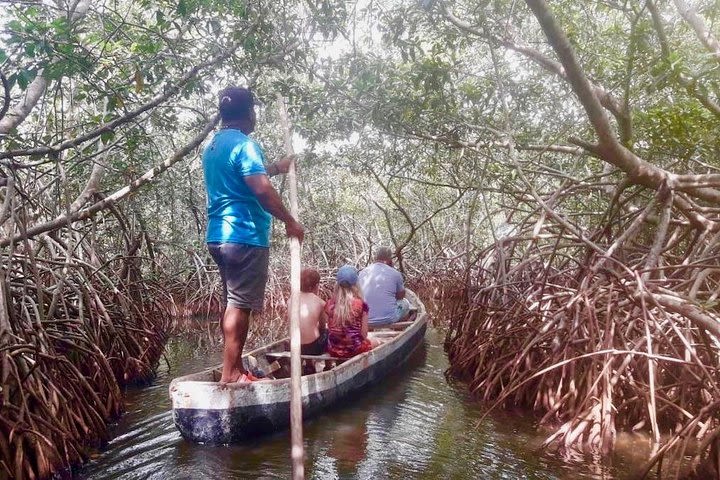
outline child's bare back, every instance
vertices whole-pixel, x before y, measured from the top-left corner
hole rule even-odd
[[[313,292],[300,292],[300,318],[301,344],[308,344],[316,340],[320,335],[321,331],[324,327],[323,319],[325,302]]]
[[[326,330],[326,315],[324,311],[325,303],[317,294],[319,290],[320,275],[315,269],[304,269],[301,273],[300,314],[300,322],[301,341],[302,345],[301,352],[307,355],[319,355],[325,352],[327,335]]]

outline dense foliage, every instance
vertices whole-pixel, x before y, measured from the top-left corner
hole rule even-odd
[[[684,328],[713,339],[698,364],[712,385],[717,362],[715,252],[719,193],[720,83],[719,4],[710,0],[629,2],[610,0],[544,2],[408,0],[337,2],[323,0],[228,2],[214,0],[69,2],[4,2],[0,22],[0,69],[3,98],[0,114],[0,254],[0,350],[2,354],[2,410],[0,414],[0,475],[40,475],[83,458],[81,420],[64,416],[45,442],[24,414],[38,404],[57,405],[40,393],[32,403],[22,399],[48,377],[64,392],[56,359],[80,362],[86,344],[97,345],[99,356],[117,358],[117,364],[73,374],[94,381],[109,399],[119,384],[147,375],[161,350],[147,356],[138,340],[155,331],[152,344],[163,343],[163,310],[196,311],[213,295],[214,278],[203,243],[205,221],[204,196],[198,149],[215,126],[215,92],[230,83],[252,86],[261,101],[258,136],[270,160],[283,153],[274,105],[277,93],[289,98],[298,144],[304,147],[299,163],[302,219],[307,228],[304,260],[329,272],[342,262],[366,263],[377,244],[393,244],[402,271],[430,292],[488,306],[487,288],[507,288],[497,281],[516,266],[529,290],[518,289],[511,298],[531,299],[533,276],[556,276],[563,261],[576,255],[590,263],[609,256],[628,268],[618,278],[632,279],[656,268],[649,282],[626,289],[627,301],[640,302],[637,292],[671,294],[687,314],[675,312],[671,318]],[[271,301],[281,305],[286,264],[282,229],[276,226]],[[607,293],[606,282],[580,268],[565,288]],[[719,419],[703,410],[702,423],[693,410],[684,435],[713,435]],[[652,407],[631,406],[657,440],[676,426],[653,420]],[[544,317],[518,300],[514,305],[529,314],[527,336]],[[490,261],[510,238],[515,243],[507,264]],[[109,344],[100,338],[125,322],[127,336]],[[119,405],[90,415],[102,423],[119,410]],[[614,436],[607,435],[589,449],[610,450]],[[572,423],[583,410],[566,409],[558,417]],[[586,340],[591,337],[578,330],[558,341]],[[542,355],[554,345],[539,342],[529,356]],[[144,311],[161,323],[137,324]],[[64,445],[41,459],[44,444]],[[501,325],[506,319],[463,319]],[[700,410],[716,400],[712,395],[695,405]],[[517,363],[528,353],[520,338]],[[73,431],[73,442],[61,440],[63,431]],[[507,398],[489,387],[487,398]],[[141,299],[135,312],[125,298]],[[661,273],[667,265],[681,265],[671,274]],[[652,324],[652,337],[668,332]],[[681,267],[697,261],[698,269]]]

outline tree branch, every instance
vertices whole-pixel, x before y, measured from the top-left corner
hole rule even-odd
[[[670,311],[677,313],[687,318],[697,327],[705,330],[716,338],[720,340],[720,318],[708,311],[701,310],[700,308],[681,298],[667,294],[663,294],[646,292],[638,292],[637,296],[641,296],[652,303],[665,308]]]
[[[699,39],[710,53],[712,54],[716,61],[720,62],[720,44],[703,20],[692,7],[688,5],[682,0],[674,0],[674,3],[682,17],[690,24]]]
[[[696,84],[694,80],[685,76],[681,71],[676,77],[678,81],[686,90],[690,95],[696,99],[709,111],[720,119],[720,105],[696,88]],[[670,64],[670,57],[671,53],[661,16],[655,4],[652,0],[647,0],[646,4],[650,12],[654,27],[658,37],[663,57],[666,63]]]
[[[50,221],[37,225],[32,226],[23,233],[0,239],[0,247],[5,247],[12,243],[18,242],[61,227],[69,223],[90,218],[97,213],[117,203],[154,179],[183,158],[200,145],[213,129],[217,123],[218,117],[214,116],[190,142],[176,152],[168,159],[153,168],[126,186],[88,207],[70,214],[63,214]]]
[[[21,101],[6,116],[0,115],[0,138],[8,133],[22,123],[30,113],[44,93],[48,85],[48,81],[40,71],[33,81],[29,84]],[[86,15],[89,8],[89,0],[77,0],[67,14],[72,23],[78,22]]]
[[[6,114],[0,121],[0,138],[8,133],[19,125],[25,120],[32,110],[35,107],[47,88],[48,82],[41,72],[33,81],[29,84],[21,101]]]
[[[0,121],[4,118],[9,108],[11,102],[10,93],[10,88],[9,83],[5,75],[0,71],[0,80],[2,84],[4,93],[3,98],[3,105],[1,110],[0,108]]]
[[[562,63],[572,88],[585,111],[599,139],[597,153],[601,158],[624,171],[633,182],[656,190],[666,180],[670,188],[677,189],[675,175],[642,159],[620,144],[614,133],[591,84],[584,73],[569,41],[558,25],[544,0],[526,0],[526,2],[536,16],[545,35]],[[720,191],[710,188],[693,188],[685,190],[692,196],[720,204]]]
[[[569,82],[565,69],[561,63],[551,59],[536,49],[518,44],[513,40],[507,37],[500,38],[486,33],[473,27],[472,25],[458,18],[442,3],[440,7],[443,14],[453,25],[466,32],[495,42],[507,48],[522,54],[530,60],[552,73]],[[604,107],[611,112],[618,122],[621,129],[625,130],[630,122],[629,113],[625,110],[620,102],[609,92],[602,87],[593,83],[592,87],[596,95]]]
[[[104,124],[84,134],[51,147],[46,146],[29,149],[0,152],[0,160],[21,156],[30,156],[45,155],[51,153],[58,153],[69,148],[74,147],[108,132],[148,111],[162,103],[179,92],[181,88],[196,76],[202,70],[217,64],[232,55],[237,48],[239,44],[234,44],[221,54],[206,62],[197,65],[183,75],[178,82],[171,86],[165,88],[163,93],[156,96],[148,102],[122,116]],[[25,165],[15,162],[2,162],[6,165],[10,163],[16,168],[21,168]]]

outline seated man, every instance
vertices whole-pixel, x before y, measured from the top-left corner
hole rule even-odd
[[[316,269],[302,269],[301,276],[300,313],[301,349],[301,354],[306,355],[321,355],[325,352],[327,340],[326,320],[326,316],[324,312],[325,302],[317,295],[319,287],[320,276]]]
[[[377,326],[395,323],[408,316],[410,305],[405,296],[405,290],[401,273],[392,267],[392,251],[386,247],[380,247],[375,254],[375,262],[362,270],[359,276],[359,284],[369,308],[369,317],[368,322],[370,326]]]

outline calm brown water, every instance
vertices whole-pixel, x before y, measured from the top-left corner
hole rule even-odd
[[[633,479],[632,470],[640,465],[644,449],[631,444],[624,448],[626,456],[614,458],[614,466],[598,467],[585,462],[570,466],[536,450],[543,439],[526,417],[499,412],[477,425],[483,411],[460,390],[447,384],[443,375],[447,365],[439,333],[429,330],[423,347],[416,352],[404,371],[387,378],[384,383],[322,416],[305,423],[306,477],[314,479],[599,479]],[[105,451],[78,472],[81,479],[169,479],[290,478],[289,433],[284,433],[259,439],[249,444],[229,446],[206,446],[193,444],[183,439],[173,425],[167,388],[172,378],[217,364],[220,360],[219,346],[209,350],[200,337],[175,338],[167,347],[167,362],[162,363],[153,386],[131,390],[127,393],[127,412],[113,429],[114,438]],[[640,456],[633,460],[632,452]]]

